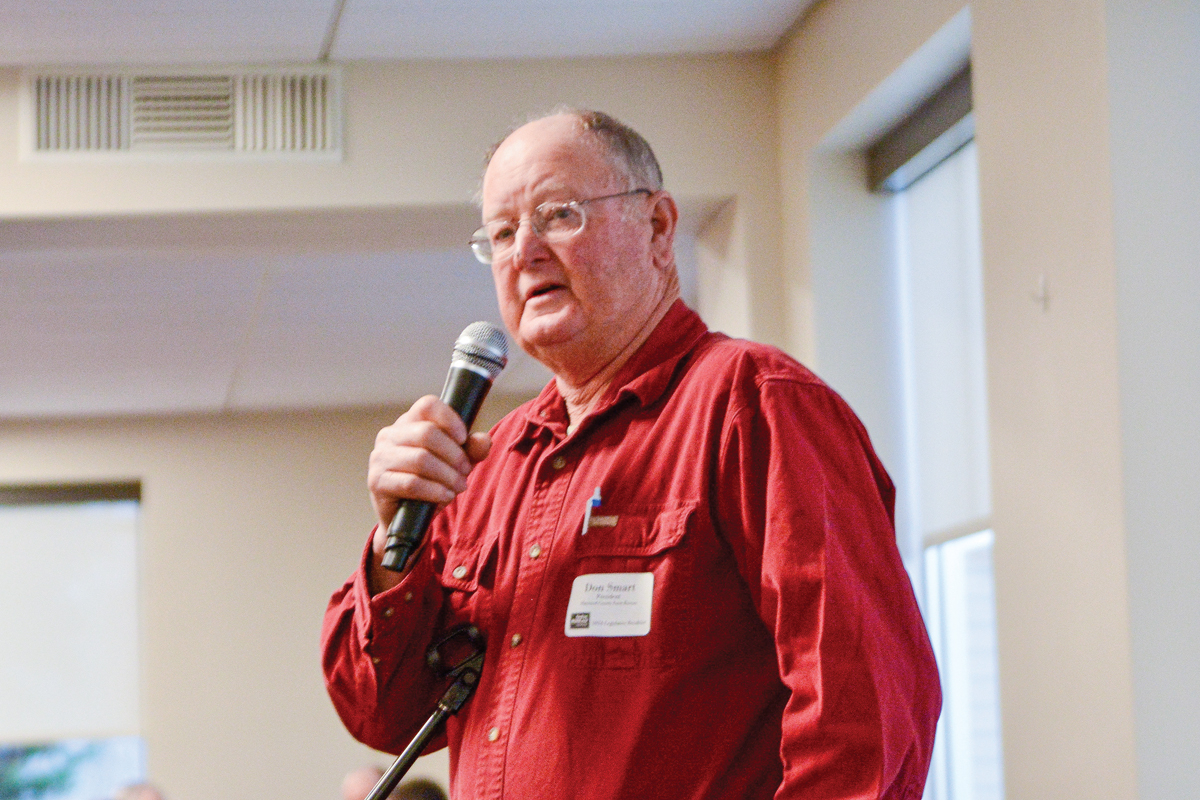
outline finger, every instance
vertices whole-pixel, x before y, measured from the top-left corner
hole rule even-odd
[[[477,432],[471,434],[468,438],[464,448],[466,454],[472,465],[479,463],[487,457],[490,451],[492,444],[491,436],[486,432]]]
[[[469,472],[470,463],[462,449],[451,443],[454,462],[448,462],[444,456],[422,445],[410,446],[385,446],[373,452],[369,472],[369,480],[371,475],[381,476],[389,473],[402,474],[410,474],[418,478],[440,483],[454,492],[462,491],[465,487],[464,462]]]
[[[457,470],[426,451],[413,448],[384,448],[373,451],[368,473],[368,486],[372,503],[381,522],[389,523],[401,500],[409,499],[446,503],[466,487],[465,477]]]
[[[438,482],[408,473],[385,472],[372,475],[370,482],[370,497],[381,527],[387,528],[404,500],[419,500],[431,502],[441,505],[449,502],[456,495],[456,491]]]
[[[467,429],[460,416],[449,406],[437,397],[429,394],[417,400],[401,419],[409,418],[415,420],[422,420],[433,423],[443,430],[460,446],[466,441],[468,434]]]
[[[376,447],[373,455],[385,460],[390,469],[394,457],[404,448],[411,448],[426,451],[464,475],[469,473],[471,463],[461,446],[443,429],[434,422],[423,420],[406,420],[402,418],[393,425],[381,430],[376,440]]]
[[[391,511],[394,515],[394,510],[402,500],[411,500],[426,501],[441,504],[450,502],[459,492],[440,481],[406,472],[386,472],[379,475],[375,482],[372,493],[378,500],[378,508],[381,517],[390,517],[385,511]]]

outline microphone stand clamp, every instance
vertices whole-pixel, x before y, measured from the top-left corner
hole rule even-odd
[[[447,718],[458,712],[472,695],[478,683],[484,662],[485,642],[482,633],[473,625],[462,625],[455,628],[431,645],[426,654],[427,665],[441,676],[452,680],[431,714],[414,738],[380,779],[364,800],[386,800]],[[447,665],[447,659],[459,656],[456,663]]]

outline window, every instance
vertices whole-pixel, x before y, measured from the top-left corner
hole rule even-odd
[[[1003,793],[994,594],[991,559],[992,542],[983,311],[976,157],[974,143],[968,143],[889,200],[896,254],[903,406],[909,522],[923,544],[922,604],[942,676],[944,705],[926,797],[932,800],[1001,800]]]
[[[1000,800],[1003,796],[995,626],[995,606],[991,553],[993,535],[989,529],[926,547],[924,564],[926,617],[943,677],[944,704],[927,798],[970,798],[974,800]]]
[[[139,731],[138,599],[137,594],[137,486],[122,485],[113,487],[12,487],[0,490],[0,641],[4,641],[4,658],[0,659],[0,799],[38,797],[48,800],[90,800],[111,795],[121,786],[144,778],[144,756]],[[47,787],[42,794],[30,792],[36,786]]]

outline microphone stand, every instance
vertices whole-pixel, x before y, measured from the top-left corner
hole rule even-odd
[[[434,710],[408,745],[379,780],[364,800],[386,800],[448,717],[457,713],[472,695],[478,682],[484,661],[485,643],[481,632],[474,625],[463,625],[454,629],[430,647],[426,655],[427,664],[443,676],[454,680],[437,703]],[[465,639],[465,653],[456,664],[446,667],[443,649],[460,638]]]

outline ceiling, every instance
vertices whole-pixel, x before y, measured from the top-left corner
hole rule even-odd
[[[752,51],[769,49],[813,0],[557,0],[257,0],[68,0],[57,2],[0,0],[0,65],[310,62],[325,57],[338,61],[383,59],[559,57]]]
[[[237,214],[125,219],[0,220],[0,419],[312,408],[399,403],[441,387],[452,343],[466,320],[499,320],[488,270],[472,259],[459,234],[474,227],[477,212],[467,205],[442,208]],[[0,0],[0,65],[251,63],[447,58],[462,59],[695,53],[767,50],[785,33],[813,0],[610,0],[604,3],[531,0],[275,0],[255,3],[242,0],[71,0],[59,3]],[[533,394],[547,379],[546,371],[518,351],[495,388],[513,395]],[[685,297],[694,301],[696,278],[688,257],[697,222],[713,209],[683,202],[679,254]]]
[[[473,320],[500,321],[489,269],[475,261],[459,234],[478,225],[477,210],[466,205],[412,209],[210,214],[192,216],[0,222],[0,342],[0,419],[341,407],[399,403],[441,389],[455,338]],[[692,260],[695,224],[716,209],[684,200],[676,243],[684,299],[695,305],[696,281]],[[543,387],[550,373],[513,346],[508,365],[493,391],[528,397]]]

